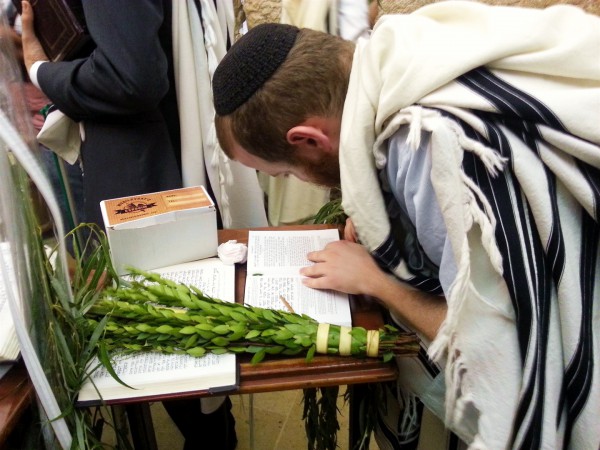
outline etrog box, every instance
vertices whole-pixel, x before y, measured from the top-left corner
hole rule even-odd
[[[127,266],[148,270],[210,257],[216,255],[218,245],[216,211],[213,201],[202,186],[198,186],[120,198],[105,200],[100,203],[113,263],[118,274],[125,274]]]

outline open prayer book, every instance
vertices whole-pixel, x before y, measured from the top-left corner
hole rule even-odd
[[[312,289],[304,286],[299,272],[301,268],[313,264],[305,257],[309,252],[323,249],[330,242],[339,240],[339,231],[335,229],[292,231],[283,230],[267,231],[250,231],[248,243],[247,272],[244,303],[250,305],[265,308],[289,311],[307,315],[320,322],[344,326],[352,326],[350,305],[348,295],[336,291]]]
[[[102,367],[93,372],[91,379],[82,386],[77,401],[78,407],[99,404],[102,400],[108,404],[122,402],[127,399],[157,399],[168,394],[208,392],[212,393],[225,392],[235,389],[239,383],[238,368],[234,354],[215,355],[210,353],[201,357],[182,355],[165,354],[158,352],[142,352],[114,358],[113,367],[122,381],[135,389],[121,385]],[[152,270],[167,279],[198,287],[206,294],[227,301],[235,302],[235,266],[222,263],[218,258],[205,259]],[[98,360],[93,360],[89,367],[98,365]]]

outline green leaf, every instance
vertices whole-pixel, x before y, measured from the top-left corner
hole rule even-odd
[[[136,326],[136,328],[141,332],[150,332],[152,331],[152,327],[150,325],[143,323],[141,323]]]
[[[82,363],[87,362],[95,352],[99,339],[103,332],[109,317],[105,315],[98,323],[92,334],[88,338],[87,344],[81,356],[82,360]]]
[[[262,350],[265,347],[259,346],[249,345],[251,346],[248,346],[246,351],[249,353],[256,353]]]
[[[277,331],[273,337],[276,340],[287,340],[293,337],[294,333],[288,329],[287,330],[287,325],[285,328],[281,328]]]
[[[220,347],[225,347],[229,344],[229,340],[228,339],[221,336],[219,336],[214,338],[210,341],[214,344]]]
[[[276,318],[274,313],[270,310],[266,309],[264,310],[263,311],[263,317],[267,320],[271,322],[276,322]]]
[[[295,324],[287,324],[286,323],[285,328],[290,331],[294,334],[307,334],[307,331],[305,327],[301,325]]]
[[[275,335],[277,332],[277,330],[269,328],[261,332],[261,336],[265,337],[269,337]]]
[[[229,351],[225,348],[219,347],[215,348],[211,348],[211,352],[217,355],[224,354],[228,352]]]
[[[157,333],[166,334],[172,333],[174,328],[168,325],[162,325],[158,327],[157,326],[156,331]]]
[[[188,326],[181,328],[179,331],[179,333],[186,335],[190,335],[198,333],[197,332],[197,330],[195,326]]]
[[[228,338],[228,339],[230,342],[237,341],[244,337],[245,333],[245,330],[240,330],[229,335]]]
[[[246,322],[248,321],[248,317],[245,315],[239,312],[233,311],[231,311],[230,315],[232,319],[237,321],[238,322]]]
[[[311,362],[313,360],[316,350],[316,345],[313,345],[309,347],[309,348],[306,355],[306,360],[307,362]]]
[[[251,364],[254,365],[260,363],[264,358],[266,354],[266,351],[263,347],[262,349],[255,353],[251,360]]]
[[[206,354],[206,350],[202,347],[195,347],[186,350],[186,353],[192,356],[198,357],[202,356]]]
[[[254,329],[250,331],[245,335],[245,339],[247,339],[249,340],[257,337],[261,335],[261,334],[260,330],[256,330]]]
[[[285,348],[286,347],[280,345],[278,346],[273,346],[265,347],[265,352],[269,354],[280,354]]]
[[[133,389],[135,389],[122,381],[114,370],[110,358],[109,354],[105,345],[101,341],[98,348],[98,357],[100,361],[105,368],[108,372],[117,382],[126,387]]]
[[[217,334],[223,335],[229,333],[230,331],[230,329],[228,325],[224,324],[222,325],[218,325],[214,327],[213,327],[212,331]]]

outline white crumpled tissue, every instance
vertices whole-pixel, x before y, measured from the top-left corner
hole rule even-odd
[[[230,240],[226,242],[219,245],[217,251],[218,256],[224,264],[231,265],[237,263],[245,263],[247,258],[247,246],[242,243],[238,243],[237,240]]]

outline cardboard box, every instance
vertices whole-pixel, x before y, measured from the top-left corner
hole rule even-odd
[[[127,197],[105,200],[100,203],[103,218],[110,247],[113,264],[120,275],[127,273],[126,267],[130,266],[144,270],[149,270],[215,256],[218,248],[216,209],[213,201],[202,186],[198,186]]]

